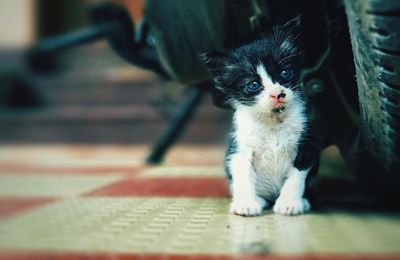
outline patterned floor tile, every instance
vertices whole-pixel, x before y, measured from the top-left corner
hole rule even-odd
[[[113,252],[163,254],[254,255],[287,254],[383,254],[392,255],[399,254],[400,220],[397,215],[392,215],[363,212],[322,211],[296,217],[283,217],[267,211],[262,217],[245,218],[227,214],[229,199],[150,198],[71,198],[38,208],[10,219],[0,222],[0,250],[44,250],[68,252]]]
[[[146,254],[124,253],[95,253],[59,252],[35,252],[29,251],[27,252],[6,252],[4,253],[0,252],[0,259],[3,260],[80,260],[159,260],[335,260],[339,259],[344,260],[397,260],[400,258],[394,255],[380,254],[375,254],[345,255],[341,254],[325,255],[309,254],[311,255],[243,255],[239,256],[229,255],[206,255],[184,254],[179,255],[175,254]]]

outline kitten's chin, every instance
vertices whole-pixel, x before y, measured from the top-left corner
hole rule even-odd
[[[262,107],[258,107],[258,108],[253,110],[253,113],[259,117],[260,116],[270,118],[280,118],[285,115],[288,111],[289,107],[286,103],[285,105],[274,106]]]
[[[276,106],[272,108],[271,112],[277,114],[283,113],[285,111],[286,107],[285,105],[279,105],[281,106]]]
[[[278,103],[280,104],[274,103],[270,103],[268,107],[265,111],[273,115],[281,115],[285,113],[290,105],[291,104],[286,102],[284,103]]]

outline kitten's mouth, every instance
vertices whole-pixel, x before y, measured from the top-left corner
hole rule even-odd
[[[279,106],[275,106],[272,110],[272,112],[276,113],[280,113],[284,111],[286,107],[283,105],[277,105]]]
[[[277,113],[279,113],[285,110],[285,103],[287,102],[282,101],[278,99],[278,100],[275,101],[273,107],[272,112]]]

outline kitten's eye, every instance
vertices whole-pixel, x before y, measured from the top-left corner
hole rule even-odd
[[[262,89],[262,85],[258,82],[257,81],[253,81],[248,83],[245,85],[245,90],[250,93],[254,93],[260,91]]]
[[[290,80],[293,76],[293,70],[289,69],[285,69],[279,72],[281,73],[279,75],[281,79],[286,80]]]

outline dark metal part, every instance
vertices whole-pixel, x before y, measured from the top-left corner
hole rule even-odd
[[[151,164],[157,164],[162,162],[164,156],[167,150],[175,143],[182,133],[187,125],[188,121],[192,118],[193,113],[200,103],[201,99],[205,94],[205,88],[201,86],[195,86],[190,88],[187,97],[185,101],[178,109],[174,117],[171,121],[168,127],[157,141],[150,154],[147,159],[147,162]]]
[[[34,51],[37,52],[55,53],[61,51],[82,45],[97,41],[104,38],[106,34],[110,32],[119,25],[117,24],[110,24],[108,25],[104,25],[91,27],[59,36],[54,37],[42,40],[35,48]]]
[[[166,74],[159,61],[158,55],[154,47],[146,44],[148,35],[148,30],[146,25],[142,24],[139,36],[141,39],[135,40],[135,26],[128,11],[124,7],[110,3],[106,3],[92,6],[89,11],[92,22],[92,26],[81,30],[54,37],[40,41],[30,52],[28,58],[28,62],[32,68],[39,67],[41,63],[48,61],[52,62],[52,56],[64,50],[101,40],[107,40],[111,48],[123,59],[132,64],[152,71],[166,77]]]
[[[314,97],[319,95],[323,93],[325,88],[324,83],[322,80],[313,78],[315,79],[312,79],[305,83],[307,84],[306,85],[307,95],[310,97]]]

